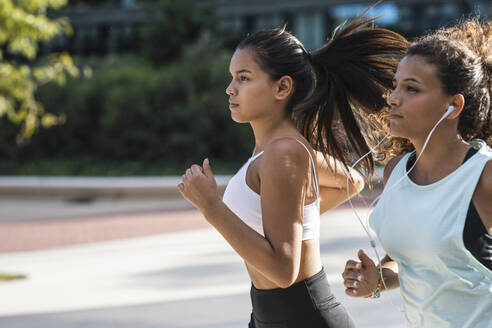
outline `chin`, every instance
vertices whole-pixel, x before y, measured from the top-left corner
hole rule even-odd
[[[403,133],[401,132],[404,132],[400,130],[398,126],[394,126],[396,125],[390,123],[389,127],[390,131],[390,136],[395,137],[403,138],[407,138],[407,136]]]
[[[392,137],[405,138],[405,136],[400,133],[397,132],[399,131],[391,130],[390,131],[390,136]]]
[[[247,123],[250,121],[243,119],[245,118],[241,118],[241,116],[237,113],[231,112],[231,118],[234,122],[239,123]]]

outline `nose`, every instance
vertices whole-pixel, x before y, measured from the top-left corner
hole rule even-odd
[[[233,81],[232,80],[228,86],[225,91],[227,95],[231,96],[236,95],[236,91],[233,85]]]
[[[399,105],[400,103],[397,93],[395,88],[389,95],[386,100],[387,104],[391,107],[395,107]]]

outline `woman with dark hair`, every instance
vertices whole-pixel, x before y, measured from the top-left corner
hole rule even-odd
[[[313,53],[307,52],[298,39],[283,29],[264,30],[249,36],[239,44],[230,62],[231,83],[225,91],[229,96],[229,107],[233,121],[251,124],[256,143],[252,156],[229,182],[221,201],[208,159],[204,159],[203,166],[194,165],[186,171],[178,188],[182,195],[203,213],[205,217],[245,261],[252,282],[251,295],[253,310],[249,327],[353,327],[353,322],[343,307],[333,296],[322,268],[319,239],[320,229],[320,214],[347,200],[346,175],[352,176],[350,188],[352,195],[363,188],[363,180],[358,172],[346,170],[351,160],[348,153],[349,146],[357,156],[369,150],[353,112],[353,106],[368,112],[380,110],[385,105],[384,94],[390,87],[397,61],[395,57],[402,55],[407,46],[406,40],[398,34],[379,28],[364,26],[375,21],[361,16],[348,25],[337,29],[329,41]],[[373,170],[372,157],[362,163],[366,173]],[[343,129],[335,130],[335,122]]]
[[[385,188],[377,205],[370,217],[370,222],[387,253],[379,269],[363,251],[359,251],[359,261],[348,260],[343,275],[347,295],[358,297],[376,296],[384,289],[400,288],[409,327],[440,327],[479,328],[492,327],[492,152],[491,92],[492,78],[492,23],[482,24],[476,18],[461,23],[457,26],[422,37],[410,46],[398,67],[394,80],[394,88],[387,100],[389,106],[388,121],[394,147],[386,150],[406,153],[389,160],[384,173]]]

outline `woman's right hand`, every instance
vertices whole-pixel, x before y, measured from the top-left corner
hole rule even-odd
[[[346,289],[345,291],[347,295],[354,297],[366,297],[371,295],[376,290],[380,276],[375,264],[364,252],[363,250],[359,250],[358,255],[360,261],[348,260],[346,263],[345,269],[342,275]]]

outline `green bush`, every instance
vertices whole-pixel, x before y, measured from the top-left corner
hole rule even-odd
[[[210,37],[206,36],[188,49],[179,61],[159,67],[133,57],[119,58],[106,58],[103,62],[79,61],[78,67],[92,66],[94,71],[91,77],[82,77],[70,80],[64,88],[50,83],[37,90],[37,97],[49,112],[66,115],[66,124],[40,130],[23,146],[15,146],[15,128],[11,128],[11,123],[0,121],[0,155],[4,160],[0,167],[0,174],[62,174],[87,175],[180,174],[190,163],[201,163],[204,157],[209,157],[213,166],[217,167],[219,173],[231,173],[250,155],[254,141],[249,125],[239,125],[231,120],[227,104],[225,89],[230,80],[228,69],[230,53],[219,48]]]

